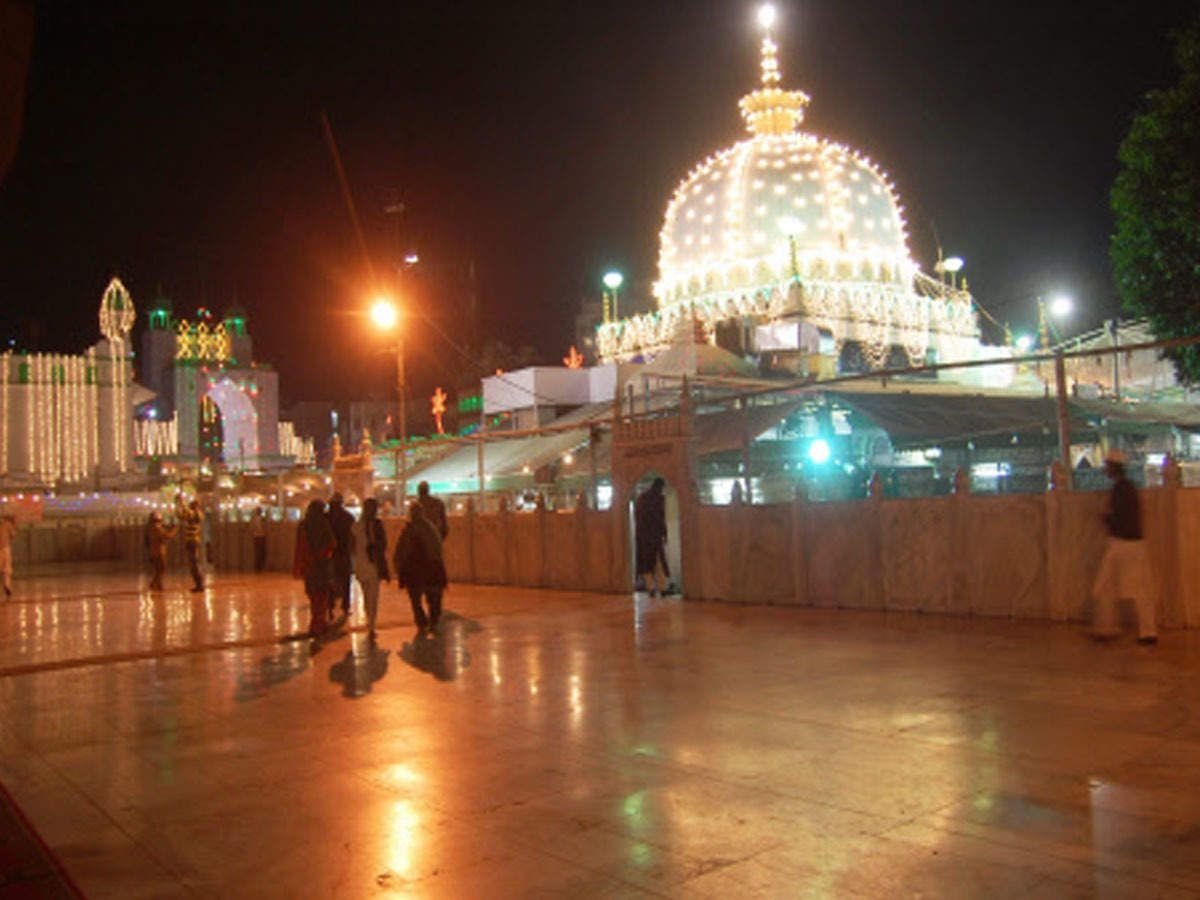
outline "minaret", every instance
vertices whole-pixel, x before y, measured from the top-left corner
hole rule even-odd
[[[105,478],[125,473],[132,465],[132,411],[130,407],[129,385],[131,380],[129,335],[137,316],[131,296],[119,278],[113,277],[103,294],[99,312],[100,331],[107,341],[108,348],[107,373],[100,366],[93,383],[98,392],[99,403],[96,439],[99,453],[99,475]]]

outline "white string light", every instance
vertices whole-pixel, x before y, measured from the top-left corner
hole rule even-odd
[[[859,340],[871,365],[884,362],[893,345],[900,345],[913,364],[924,362],[931,345],[942,351],[978,340],[979,327],[966,290],[928,290],[909,252],[903,210],[891,179],[865,155],[847,146],[798,130],[810,99],[804,92],[782,90],[777,46],[771,32],[775,19],[773,8],[762,7],[759,20],[765,31],[761,46],[761,87],[742,98],[739,107],[751,136],[708,158],[690,171],[668,203],[660,238],[659,276],[654,286],[657,310],[598,327],[597,351],[604,362],[654,354],[670,344],[682,321],[698,318],[711,335],[718,323],[738,316],[765,323],[789,313],[800,313],[831,332],[837,345]],[[781,222],[795,223],[785,234]]]

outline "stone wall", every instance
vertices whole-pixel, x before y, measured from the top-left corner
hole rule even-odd
[[[1107,493],[1055,491],[1042,495],[957,495],[913,500],[874,498],[849,502],[812,504],[799,499],[787,504],[698,508],[694,546],[684,548],[683,590],[689,599],[1014,617],[1029,619],[1078,620],[1089,615],[1089,589],[1104,549]],[[631,588],[630,557],[617,511],[590,510],[475,513],[451,515],[445,557],[451,582],[612,592]],[[1200,489],[1171,484],[1141,491],[1144,524],[1154,566],[1160,622],[1166,627],[1200,627],[1200,525]],[[15,546],[17,574],[29,564],[99,560],[145,566],[141,522],[66,520],[21,526]],[[214,523],[212,563],[219,572],[251,571],[254,559],[248,523]],[[296,524],[269,523],[267,566],[272,571],[290,571]],[[172,569],[183,570],[182,547],[178,537],[171,545]],[[402,525],[398,519],[385,520],[391,551]]]

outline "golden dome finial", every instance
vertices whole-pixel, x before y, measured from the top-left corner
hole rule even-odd
[[[741,99],[739,106],[749,129],[755,135],[776,135],[793,133],[803,120],[804,110],[810,98],[801,91],[785,91],[780,88],[781,77],[778,60],[778,47],[772,36],[772,29],[776,20],[776,10],[772,4],[764,4],[758,11],[758,21],[764,32],[761,48],[761,88]]]

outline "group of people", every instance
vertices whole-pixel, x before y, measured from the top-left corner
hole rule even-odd
[[[146,529],[145,542],[151,565],[150,590],[162,590],[167,561],[167,554],[170,541],[182,530],[185,552],[192,581],[191,592],[203,592],[204,586],[201,546],[205,517],[198,500],[194,499],[185,504],[181,497],[176,497],[176,521],[173,525],[166,522],[161,512],[156,510],[150,514]]]
[[[449,531],[444,502],[430,494],[428,482],[419,483],[417,501],[410,506],[408,520],[389,561],[386,532],[378,516],[379,504],[373,497],[365,501],[358,521],[344,508],[343,497],[336,492],[327,504],[318,498],[309,503],[296,535],[293,574],[303,580],[310,607],[309,635],[319,639],[339,615],[344,618],[350,616],[352,577],[359,582],[370,638],[375,638],[380,585],[395,576],[399,587],[407,591],[416,624],[422,631],[437,628],[441,616],[442,596],[448,581],[441,546]]]

